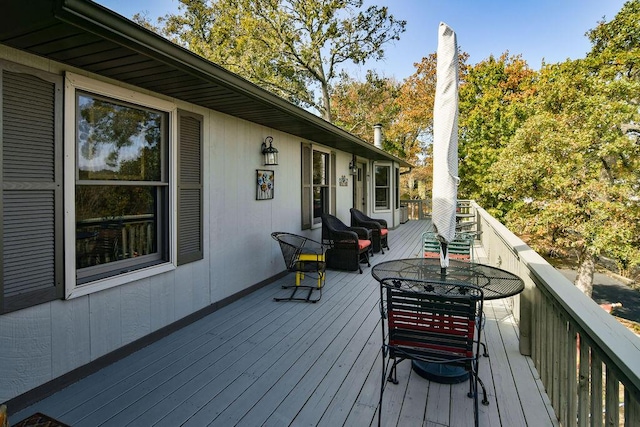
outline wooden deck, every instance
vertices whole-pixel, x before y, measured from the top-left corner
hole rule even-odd
[[[380,352],[381,343],[378,285],[366,267],[364,273],[329,271],[321,301],[315,304],[272,301],[273,297],[285,293],[279,285],[294,282],[293,273],[203,318],[60,391],[11,417],[13,423],[35,412],[42,412],[73,426],[180,426],[261,426],[367,426],[376,424],[381,371]],[[481,374],[490,395],[490,406],[481,406],[481,426],[558,426],[531,360],[518,353],[518,330],[503,300],[485,303],[486,315],[485,338],[491,357],[481,359]],[[427,381],[412,372],[409,361],[398,366],[399,385],[388,384],[384,397],[383,426],[473,426],[472,400],[466,396],[468,384],[444,385]],[[390,251],[375,255],[372,262],[419,255],[420,235],[430,224],[425,221],[411,221],[390,232]]]

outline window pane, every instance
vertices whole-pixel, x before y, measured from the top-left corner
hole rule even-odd
[[[328,154],[315,151],[313,153],[313,185],[327,185],[328,169]]]
[[[328,213],[328,195],[329,187],[313,187],[313,212],[314,222],[316,223],[320,220],[323,213]]]
[[[76,254],[77,268],[84,268],[155,253],[158,251],[157,225],[158,221],[158,196],[162,188],[146,186],[76,186]]]
[[[389,198],[388,196],[389,192],[387,188],[376,188],[375,191],[375,202],[376,208],[389,208]]]
[[[390,168],[386,166],[376,166],[375,171],[375,185],[378,186],[388,186],[389,184],[389,170]]]
[[[390,166],[375,166],[375,204],[376,208],[390,209]]]
[[[161,162],[163,113],[133,107],[85,94],[78,94],[77,156],[78,176],[81,180],[162,181],[162,167]]]

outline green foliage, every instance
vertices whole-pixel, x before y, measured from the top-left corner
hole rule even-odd
[[[637,81],[619,78],[613,81],[593,73],[588,61],[576,60],[554,65],[547,65],[540,71],[535,101],[530,106],[529,116],[501,151],[500,156],[487,172],[491,180],[488,189],[499,199],[512,207],[505,216],[506,225],[520,232],[539,252],[577,256],[579,262],[588,255],[613,257],[623,271],[640,263],[638,249],[640,242],[640,206],[637,197],[639,185],[640,149],[637,138],[623,132],[622,124],[640,121],[637,105],[628,101],[639,88]]]
[[[593,47],[587,57],[591,63],[599,66],[598,70],[601,75],[606,73],[611,78],[621,75],[627,78],[638,79],[640,75],[640,0],[632,0],[625,3],[619,12],[610,22],[602,21],[598,23],[597,27],[587,32]]]
[[[345,74],[340,75],[340,81],[333,87],[331,101],[334,118],[334,124],[341,127],[365,141],[373,142],[373,126],[379,123],[388,131],[397,119],[400,109],[397,100],[400,93],[400,84],[393,79],[380,76],[374,71],[369,70],[366,75],[365,81],[361,82],[354,79]],[[386,131],[384,136],[389,135]]]
[[[535,92],[535,74],[519,56],[509,57],[506,53],[497,59],[493,57],[467,68],[460,85],[459,104],[459,152],[460,156],[459,173],[461,180],[458,197],[474,199],[489,209],[499,218],[509,207],[503,205],[487,187],[490,178],[486,171],[498,160],[505,145],[513,136],[528,114],[526,108],[528,100]]]
[[[385,45],[394,40],[398,40],[405,27],[405,21],[399,21],[389,14],[386,7],[371,6],[365,9],[361,0],[181,0],[180,14],[167,16],[159,20],[164,35],[175,42],[252,81],[262,87],[300,106],[315,108],[327,121],[332,121],[330,101],[331,83],[338,75],[340,65],[346,62],[363,63],[370,59],[383,59]],[[138,17],[147,26],[151,25],[142,18]],[[320,93],[320,99],[315,98],[316,93]]]

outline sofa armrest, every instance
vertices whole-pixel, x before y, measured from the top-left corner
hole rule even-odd
[[[357,222],[357,226],[362,227],[369,229],[373,229],[380,230],[383,228],[379,222],[373,220],[371,221],[360,220],[358,221]]]
[[[363,227],[351,227],[348,229],[356,233],[359,239],[366,240],[371,240],[371,233],[367,228]]]
[[[373,219],[373,218],[370,220],[377,222],[384,230],[384,228],[388,228],[387,223],[387,221],[383,219]]]
[[[333,230],[330,232],[328,237],[330,241],[334,242],[338,241],[343,242],[353,242],[357,243],[359,237],[356,231],[351,229],[347,230]]]

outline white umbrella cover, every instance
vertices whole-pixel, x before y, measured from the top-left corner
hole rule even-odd
[[[432,220],[437,234],[442,246],[441,255],[441,267],[446,268],[449,263],[447,244],[453,241],[455,236],[458,175],[458,54],[456,34],[446,23],[440,23],[438,35],[437,62],[437,76],[433,118],[433,177],[432,200]]]

